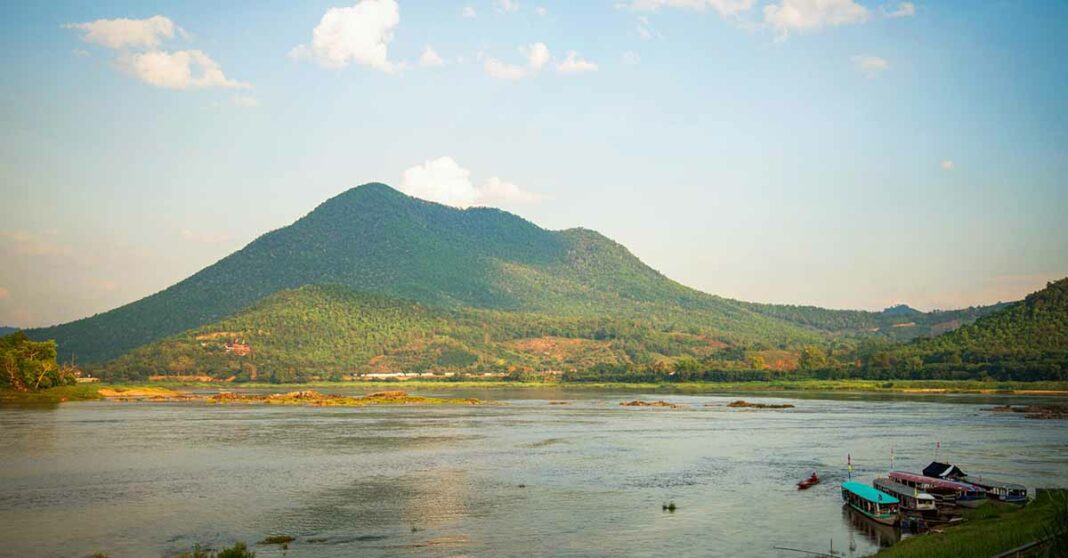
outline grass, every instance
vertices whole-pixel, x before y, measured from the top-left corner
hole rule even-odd
[[[877,558],[928,558],[974,556],[992,556],[1046,536],[1051,517],[1058,501],[1063,502],[1068,496],[1068,490],[1040,490],[1034,501],[1023,507],[1004,503],[992,502],[980,508],[965,512],[965,521],[961,525],[948,527],[941,533],[930,533],[909,538],[876,554]]]
[[[23,392],[7,389],[0,389],[0,402],[38,403],[43,404],[53,404],[68,401],[78,401],[93,400],[102,398],[98,391],[101,386],[94,384],[76,384],[78,385],[57,387],[31,392]]]

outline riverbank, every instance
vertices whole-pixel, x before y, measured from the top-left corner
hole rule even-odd
[[[1048,536],[1047,529],[1052,527],[1051,522],[1062,522],[1061,529],[1065,529],[1065,507],[1068,503],[1068,490],[1040,490],[1033,501],[1025,506],[993,502],[973,510],[966,510],[964,514],[965,521],[959,525],[948,527],[939,532],[934,531],[909,538],[878,553],[876,558],[948,558],[964,556],[994,556]],[[1054,512],[1059,507],[1060,515]]]
[[[874,393],[903,395],[954,394],[1068,397],[1068,382],[1010,382],[899,380],[880,381],[864,380],[786,380],[767,382],[606,383],[518,382],[494,380],[445,381],[408,380],[404,381],[386,381],[316,382],[297,384],[210,382],[158,382],[131,384],[82,384],[29,392],[0,390],[0,402],[55,403],[101,399],[111,397],[138,397],[167,396],[169,391],[188,389],[214,389],[225,390],[244,389],[286,392],[314,389],[329,390],[345,389],[390,390],[398,389],[431,391],[447,389],[554,389],[688,394],[719,393],[829,392],[834,393]]]

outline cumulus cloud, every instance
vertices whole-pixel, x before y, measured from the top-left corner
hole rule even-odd
[[[535,12],[538,16],[542,16],[542,17],[546,16],[548,12],[546,8],[542,6],[539,6],[535,8]]]
[[[850,58],[855,68],[860,71],[866,76],[870,78],[875,77],[888,68],[889,64],[887,60],[878,56],[864,55],[855,55]]]
[[[517,12],[520,8],[520,3],[516,0],[495,0],[494,4],[497,11],[502,12]]]
[[[38,256],[69,255],[71,251],[69,247],[31,233],[23,231],[11,231],[9,232],[0,232],[0,248],[9,253],[20,256]]]
[[[166,51],[159,49],[162,43],[178,34],[188,39],[190,35],[166,17],[158,15],[143,20],[125,19],[97,20],[92,22],[67,24],[62,27],[82,31],[82,41],[120,51],[117,55],[116,65],[127,73],[150,85],[163,88],[177,90],[216,88],[247,88],[248,84],[227,78],[220,65],[204,52],[199,50]],[[85,53],[80,49],[75,49],[76,54]]]
[[[248,88],[248,84],[227,78],[219,65],[201,50],[184,50],[175,52],[153,51],[132,54],[120,58],[119,65],[130,74],[144,82],[157,87],[177,90],[215,88]]]
[[[540,200],[540,196],[526,191],[513,183],[505,181],[496,176],[488,178],[480,187],[472,183],[470,171],[462,167],[451,157],[443,156],[405,170],[402,174],[400,189],[407,194],[420,198],[462,208],[487,205],[511,205],[532,203]]]
[[[623,53],[622,58],[622,62],[627,65],[635,65],[639,64],[641,59],[639,53],[632,51],[628,51]]]
[[[495,78],[515,81],[537,73],[551,60],[551,54],[546,44],[538,42],[520,48],[519,51],[527,61],[526,66],[519,66],[505,63],[493,58],[487,58],[484,63],[484,68],[487,74]]]
[[[644,16],[639,16],[637,19],[637,32],[642,39],[648,40],[657,35],[650,25],[649,19]]]
[[[436,67],[443,66],[445,62],[436,51],[435,51],[428,45],[426,45],[422,54],[419,60],[419,65],[425,67]]]
[[[763,10],[765,22],[775,29],[781,39],[786,38],[791,31],[814,31],[826,27],[863,23],[869,16],[868,10],[852,0],[781,0],[779,4],[766,5]]]
[[[152,48],[157,47],[166,39],[173,38],[176,32],[186,34],[168,18],[160,15],[144,19],[102,19],[89,22],[64,24],[64,28],[83,31],[82,38],[84,42],[98,45],[113,49],[134,48]]]
[[[477,17],[477,13],[474,7],[470,6],[465,6],[461,12],[462,17],[469,18],[473,18]]]
[[[527,59],[529,67],[534,71],[538,71],[547,64],[551,57],[548,47],[543,43],[538,42],[521,48],[521,51]]]
[[[598,70],[598,66],[594,63],[578,58],[577,52],[573,50],[568,52],[565,60],[557,65],[557,71],[562,74],[576,74],[590,72]]]
[[[910,17],[915,15],[916,11],[915,5],[911,2],[902,2],[897,4],[896,8],[891,9],[883,8],[884,14],[888,17],[893,18]]]
[[[752,8],[756,0],[634,0],[625,6],[633,10],[642,11],[655,11],[661,8],[682,8],[696,10],[713,9],[723,17],[735,16]]]
[[[394,30],[400,22],[399,6],[395,0],[360,0],[354,6],[328,9],[314,29],[311,45],[298,45],[289,52],[292,58],[300,60],[313,60],[326,67],[333,68],[342,68],[353,62],[391,74],[404,67],[388,59],[388,47],[393,38]]]
[[[947,170],[947,171],[955,169],[955,163],[951,160],[944,160],[940,162],[940,166],[943,170]]]

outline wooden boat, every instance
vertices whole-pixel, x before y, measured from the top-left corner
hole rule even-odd
[[[974,477],[966,476],[961,480],[985,490],[987,498],[1005,502],[1022,504],[1028,502],[1028,489],[1023,485],[1012,483],[1008,483],[985,479],[975,479]]]
[[[801,481],[797,484],[798,490],[805,490],[817,484],[819,484],[820,480],[816,473],[814,471],[811,476],[807,479]]]
[[[875,488],[897,498],[900,503],[899,507],[901,514],[931,519],[939,517],[935,498],[931,495],[921,491],[916,488],[905,485],[888,478],[877,478],[872,482]]]
[[[924,470],[924,475],[939,478],[964,482],[981,488],[986,492],[986,496],[990,499],[1013,503],[1026,503],[1028,499],[1028,492],[1026,487],[1021,484],[1001,482],[968,475],[960,468],[952,464],[942,463],[936,461],[927,466]]]
[[[899,500],[892,496],[867,485],[853,481],[848,481],[841,484],[843,498],[848,506],[872,520],[885,525],[894,525],[898,522]]]
[[[938,505],[943,506],[977,507],[987,501],[985,490],[967,483],[926,476],[913,473],[898,471],[891,471],[888,475],[891,480],[909,487],[914,488],[931,495],[935,498]]]

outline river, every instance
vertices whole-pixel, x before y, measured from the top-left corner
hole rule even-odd
[[[725,404],[740,396],[648,394],[570,390],[483,390],[441,389],[419,394],[482,398],[498,404],[475,406],[329,408],[162,403],[80,402],[48,407],[0,406],[0,556],[83,556],[102,551],[112,558],[159,556],[186,550],[198,543],[219,547],[239,540],[254,543],[273,533],[297,537],[285,552],[279,546],[253,545],[258,557],[429,556],[803,556],[774,546],[866,556],[899,536],[893,530],[877,529],[843,512],[838,485],[846,476],[846,455],[852,455],[855,479],[867,482],[888,470],[892,447],[898,469],[919,470],[937,456],[969,471],[1039,487],[1068,487],[1068,430],[1063,421],[1028,420],[1019,415],[986,410],[1011,399],[929,396],[908,398],[861,395],[743,395],[747,401],[794,404],[787,410],[730,409]],[[663,399],[688,406],[681,409],[620,407],[620,401]],[[825,482],[805,492],[796,491],[795,482],[818,470]],[[662,508],[674,501],[674,513]]]

